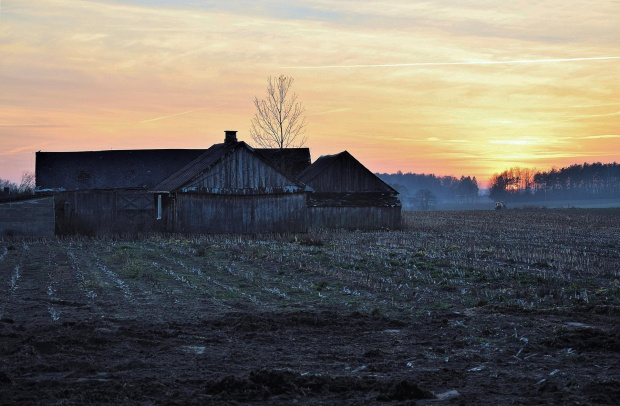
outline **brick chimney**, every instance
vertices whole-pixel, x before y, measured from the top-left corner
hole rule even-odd
[[[237,131],[225,131],[225,138],[224,142],[225,144],[229,144],[236,143],[237,141]]]

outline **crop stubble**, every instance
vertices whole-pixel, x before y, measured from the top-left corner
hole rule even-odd
[[[148,236],[130,239],[119,237],[0,241],[0,355],[4,361],[0,371],[0,403],[188,403],[215,402],[313,403],[436,402],[435,396],[445,397],[440,401],[471,404],[500,403],[610,403],[620,397],[620,341],[618,328],[620,299],[620,210],[510,210],[499,212],[405,212],[405,229],[398,231],[320,231],[299,235],[217,236]]]

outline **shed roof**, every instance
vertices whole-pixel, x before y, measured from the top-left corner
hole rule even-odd
[[[320,157],[311,165],[299,174],[299,180],[308,185],[312,186],[312,180],[324,172],[333,165],[336,165],[340,162],[348,160],[354,163],[358,166],[360,171],[366,172],[366,175],[375,178],[379,182],[384,185],[387,190],[396,194],[399,194],[396,190],[382,180],[369,170],[349,153],[346,150],[337,154],[329,155],[324,155]]]
[[[331,155],[321,155],[318,159],[299,174],[299,177],[301,181],[308,182],[315,178],[335,161],[338,154]]]

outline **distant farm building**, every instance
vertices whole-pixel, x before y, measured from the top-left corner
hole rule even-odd
[[[71,152],[38,152],[36,164],[37,191],[54,193],[56,207],[57,231],[63,233],[79,226],[92,233],[121,232],[125,229],[138,229],[197,234],[207,233],[305,232],[310,228],[358,228],[363,229],[396,228],[400,226],[400,203],[394,190],[373,174],[347,152],[319,159],[311,165],[309,148],[273,149],[256,149],[236,139],[236,131],[226,131],[225,142],[202,150],[146,150]]]
[[[398,192],[371,172],[349,153],[345,151],[334,155],[322,156],[299,175],[301,181],[312,188],[313,192],[308,195],[308,218],[309,226],[313,228],[353,228],[358,229],[399,228],[401,220],[401,204],[397,196]]]

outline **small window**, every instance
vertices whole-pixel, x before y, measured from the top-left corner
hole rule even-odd
[[[162,218],[162,195],[158,195],[157,204],[157,220],[161,220]]]

